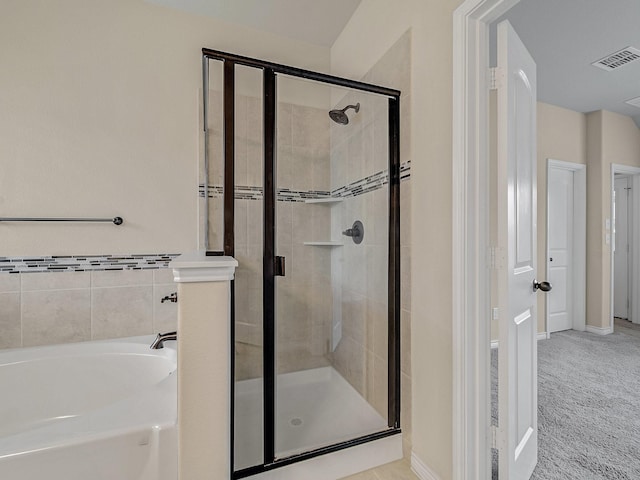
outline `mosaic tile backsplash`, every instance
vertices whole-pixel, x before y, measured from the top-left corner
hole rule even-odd
[[[132,255],[100,255],[78,256],[54,256],[0,257],[0,273],[66,272],[100,271],[111,270],[137,270],[167,268],[170,261],[180,254],[134,254]]]

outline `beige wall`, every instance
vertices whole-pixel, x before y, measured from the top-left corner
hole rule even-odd
[[[411,344],[412,404],[421,406],[412,410],[412,448],[414,453],[442,479],[450,479],[452,474],[452,392],[451,265],[452,129],[452,14],[460,0],[441,0],[437,2],[425,2],[421,0],[406,0],[399,9],[397,3],[384,0],[363,0],[331,50],[331,66],[333,74],[359,79],[410,27],[412,31],[411,82],[409,97],[411,141],[400,148],[412,152],[411,225],[411,244],[415,246],[411,254]]]
[[[176,253],[197,248],[197,198],[198,132],[201,89],[201,47],[207,47],[322,71],[329,70],[329,50],[259,31],[134,0],[60,0],[52,3],[33,0],[11,0],[2,2],[0,18],[0,172],[0,205],[2,216],[123,216],[126,222],[121,228],[110,225],[47,225],[7,224],[2,226],[1,256],[167,252]]]
[[[587,324],[595,327],[608,328],[610,324],[611,310],[610,288],[611,276],[611,245],[606,243],[606,234],[612,232],[606,229],[606,222],[611,216],[611,163],[640,167],[640,131],[630,117],[625,116],[606,111],[596,111],[587,115],[587,277]]]

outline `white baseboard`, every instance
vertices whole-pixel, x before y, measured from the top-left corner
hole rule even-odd
[[[440,480],[440,477],[433,472],[413,451],[411,454],[411,467],[414,473],[422,480]]]
[[[610,327],[599,327],[588,325],[586,325],[586,329],[585,327],[586,332],[592,333],[600,335],[605,335],[613,333],[613,329],[610,325]]]
[[[550,338],[550,333],[546,332],[539,332],[537,335],[537,339],[540,340],[545,340]]]
[[[537,341],[549,339],[551,335],[547,332],[539,332],[537,335]],[[491,343],[491,349],[495,349],[499,347],[499,342],[496,340],[492,340]]]

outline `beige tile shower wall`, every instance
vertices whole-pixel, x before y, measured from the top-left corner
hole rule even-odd
[[[216,186],[221,188],[224,184],[223,104],[222,85],[222,62],[216,61],[209,61],[210,79],[208,96],[207,131],[209,173],[208,177],[210,192],[210,196],[208,204],[209,211],[208,236],[208,244],[204,236],[205,228],[204,218],[206,214],[204,197],[199,195],[199,232],[198,245],[200,249],[223,251],[224,219],[223,215],[224,211],[223,199],[221,195],[211,197],[211,189]],[[198,184],[204,186],[205,175],[204,154],[205,141],[201,141],[199,145],[199,158],[203,159],[199,163]],[[236,147],[244,160],[240,164],[246,165],[246,127],[240,132],[244,134],[241,141],[236,140]],[[239,110],[246,105],[246,98]],[[242,120],[241,125],[247,125]],[[245,112],[238,112],[239,115]]]
[[[331,268],[330,252],[327,247],[307,246],[303,242],[330,240],[330,209],[325,205],[277,201],[276,211],[278,236],[276,246],[276,253],[286,257],[286,276],[276,278],[276,300],[278,373],[318,367],[326,365],[331,321],[332,294],[330,280]],[[277,188],[288,188],[294,191],[329,191],[329,118],[325,109],[280,103],[278,107],[278,125]]]
[[[0,275],[0,300],[3,306],[0,312],[0,348],[13,348],[135,336],[177,330],[176,304],[168,302],[160,303],[163,297],[176,290],[171,271],[171,269],[134,270],[8,274]]]
[[[286,258],[286,276],[276,278],[276,301],[278,372],[281,373],[326,365],[331,322],[332,295],[331,290],[331,263],[330,250],[325,247],[305,246],[304,242],[316,240],[329,240],[331,231],[329,206],[279,200],[276,205],[276,254]],[[263,217],[264,200],[235,199],[235,240],[236,258],[239,263],[234,284],[236,295],[236,380],[262,376],[261,351],[262,347]],[[294,191],[329,191],[329,121],[327,110],[279,102],[277,114],[278,149],[276,186]],[[236,100],[236,185],[263,187],[262,118],[260,99],[238,96]],[[211,218],[221,223],[223,202],[217,201]],[[212,181],[221,181],[221,174],[213,172]]]
[[[263,295],[263,243],[264,239],[263,212],[264,203],[262,199],[258,200],[236,199],[234,216],[235,256],[239,263],[234,281],[236,300],[235,304],[236,332],[236,341],[245,344],[246,355],[239,357],[237,372],[239,378],[254,378],[262,375],[262,361],[256,362],[254,357],[261,354],[263,331],[262,327]],[[262,99],[257,97],[237,94],[235,101],[235,160],[234,165],[235,185],[242,186],[263,187]],[[222,199],[217,199],[218,221],[222,222]],[[257,72],[238,71],[240,79]],[[221,185],[223,177],[222,172],[216,182]],[[210,225],[218,229],[219,225]]]
[[[336,239],[355,219],[360,219],[366,228],[363,244],[356,245],[344,236],[345,246],[333,251],[332,268],[341,270],[341,276],[334,273],[333,282],[340,282],[340,288],[333,288],[341,294],[341,305],[335,309],[341,314],[342,338],[332,357],[333,365],[384,417],[387,413],[387,293],[388,200],[388,184],[384,187],[362,195],[347,198],[332,210],[332,231]],[[388,128],[386,99],[351,91],[335,108],[360,102],[361,110],[357,115],[350,111],[350,122],[348,126],[331,125],[331,188],[335,189],[388,168]],[[410,451],[411,427],[411,294],[411,239],[411,180],[407,179],[401,182],[401,304],[401,421],[405,442],[405,452]],[[410,64],[411,36],[407,31],[362,79],[367,82],[391,87],[401,90],[401,163],[412,159],[410,147]]]

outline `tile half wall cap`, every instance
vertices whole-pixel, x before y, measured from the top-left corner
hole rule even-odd
[[[229,256],[206,256],[206,251],[197,251],[180,255],[174,260],[170,262],[169,267],[173,269],[174,279],[175,283],[206,282],[228,281],[233,280],[236,268],[238,264],[237,260]]]

